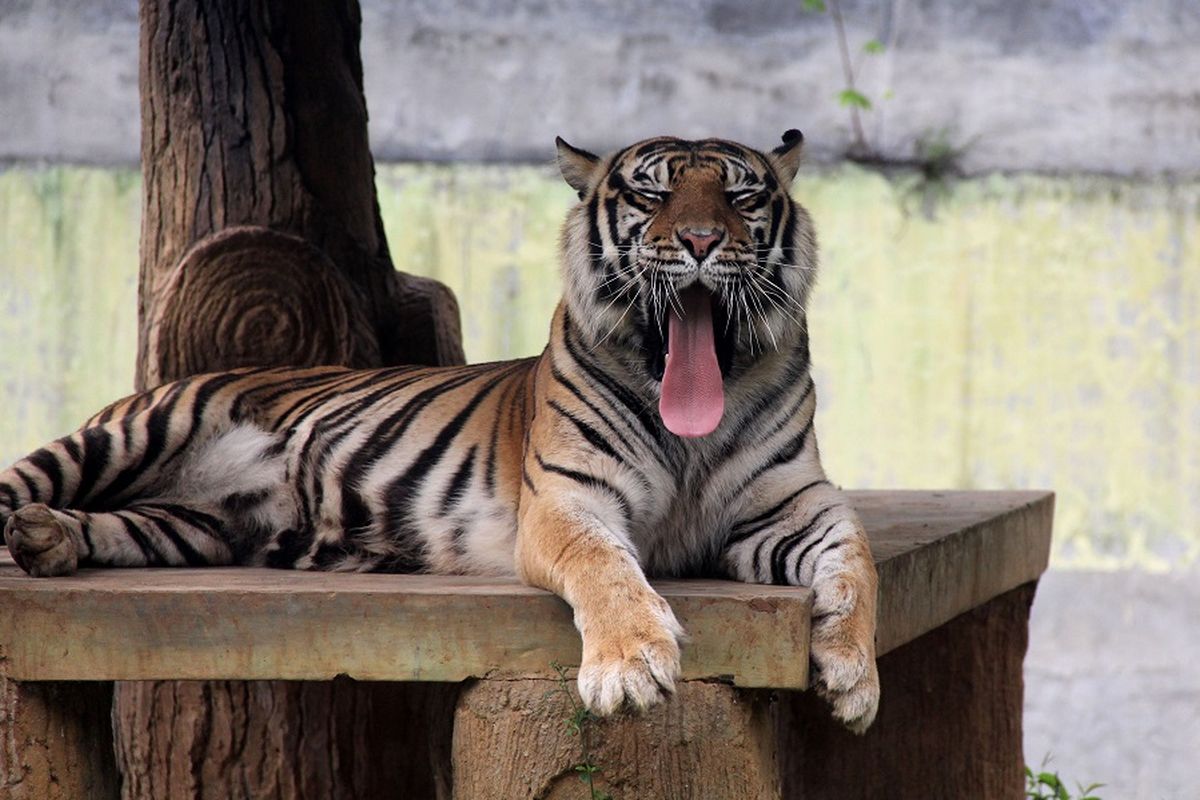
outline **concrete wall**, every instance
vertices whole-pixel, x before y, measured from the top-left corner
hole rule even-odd
[[[1136,571],[1086,572],[1052,570],[1042,579],[1033,608],[1030,648],[1026,659],[1025,750],[1027,763],[1036,769],[1048,755],[1050,771],[1060,771],[1074,792],[1074,782],[1107,784],[1095,793],[1106,800],[1192,800],[1199,797],[1197,757],[1200,752],[1200,638],[1196,628],[1200,603],[1200,571],[1163,575]]]
[[[642,135],[725,136],[761,146],[773,145],[787,127],[805,130],[814,159],[835,160],[848,145],[848,116],[835,97],[844,86],[829,16],[803,10],[801,0],[661,0],[651,3],[580,0],[468,0],[464,2],[363,0],[365,73],[374,149],[380,160],[546,160],[556,133],[595,150],[614,147]],[[851,45],[862,65],[860,83],[876,107],[866,118],[870,141],[888,158],[908,159],[921,139],[963,147],[965,169],[1200,175],[1200,4],[1192,0],[972,0],[843,0]],[[0,159],[43,159],[131,165],[138,155],[136,0],[0,0]],[[861,45],[874,37],[888,47],[882,56],[859,56]]]

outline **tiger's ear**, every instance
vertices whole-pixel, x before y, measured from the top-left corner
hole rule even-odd
[[[599,157],[587,151],[573,147],[560,137],[556,137],[557,155],[557,163],[563,178],[574,189],[582,200],[590,186],[592,176],[600,162]]]
[[[771,151],[771,159],[775,166],[784,185],[789,186],[793,181],[799,169],[802,155],[803,135],[799,130],[790,129],[782,135],[783,143]]]

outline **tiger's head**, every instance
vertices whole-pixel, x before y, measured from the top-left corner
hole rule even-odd
[[[805,304],[816,273],[816,245],[811,219],[787,192],[799,166],[803,136],[789,129],[780,146],[766,154],[719,138],[693,141],[664,137],[639,142],[603,158],[558,140],[558,166],[568,184],[577,191],[580,201],[569,213],[563,234],[565,303],[572,320],[592,348],[614,351],[645,379],[649,392],[657,393],[664,426],[681,437],[705,436],[715,430],[723,415],[726,391],[780,354],[806,347]]]

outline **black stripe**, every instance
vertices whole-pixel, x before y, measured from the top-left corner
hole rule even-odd
[[[632,518],[632,506],[625,494],[610,483],[599,477],[567,468],[545,461],[540,454],[535,452],[535,457],[539,466],[545,471],[563,476],[589,488],[605,491],[615,498],[622,505],[623,515],[627,522]]]
[[[800,347],[789,356],[790,360],[786,371],[767,392],[760,395],[749,408],[736,421],[736,425],[723,445],[719,455],[715,460],[719,463],[731,457],[736,451],[745,447],[748,434],[753,434],[753,438],[748,440],[758,442],[767,441],[774,432],[778,432],[778,427],[770,434],[765,434],[758,419],[768,411],[777,409],[779,402],[785,394],[793,391],[796,380],[805,375],[809,367],[807,347],[803,342]],[[799,408],[813,388],[811,376],[808,376],[801,400],[795,407]],[[795,414],[794,413],[782,415],[784,420],[790,421]]]
[[[80,463],[82,456],[79,444],[74,439],[75,434],[59,439],[59,443],[63,446],[71,460],[76,464]]]
[[[52,507],[57,508],[60,504],[60,497],[63,486],[63,475],[61,466],[57,457],[47,449],[43,448],[27,456],[26,463],[35,467],[45,475],[50,482],[51,492],[47,504]]]
[[[30,503],[38,502],[40,494],[39,486],[22,470],[18,467],[13,466],[12,470],[22,481],[25,485],[30,498]]]
[[[572,340],[572,330],[568,315],[564,313],[563,325],[564,331],[563,341],[567,352],[577,365],[594,381],[600,385],[641,422],[642,427],[656,445],[661,446],[662,437],[657,418],[633,392],[590,362],[587,357]]]
[[[477,408],[511,372],[511,366],[498,376],[492,378],[472,396],[468,403],[442,428],[432,443],[423,450],[405,472],[389,484],[384,493],[387,510],[387,532],[398,542],[411,538],[408,559],[397,556],[403,566],[408,566],[410,561],[415,570],[422,565],[419,542],[410,527],[413,505],[420,488],[429,473],[438,465],[448,449]]]
[[[11,510],[15,510],[17,507],[19,502],[18,497],[14,489],[7,484],[0,484],[0,493],[5,497],[5,505]]]
[[[500,396],[497,406],[497,412],[494,416],[490,434],[488,451],[485,470],[485,486],[489,497],[495,497],[495,483],[500,424],[504,409],[508,408],[510,395],[514,392],[513,386],[506,386]]]
[[[98,426],[84,429],[81,433],[84,452],[83,459],[80,469],[79,481],[70,504],[75,507],[85,508],[90,493],[110,461],[111,445],[111,434]]]
[[[784,201],[782,197],[777,195],[772,201],[771,206],[771,226],[767,241],[772,248],[776,245],[784,205]]]
[[[339,379],[313,393],[307,394],[296,400],[286,408],[276,413],[274,419],[275,425],[280,425],[307,405],[311,404],[310,409],[323,406],[334,396],[353,393],[379,377],[378,373],[372,373],[365,375],[360,372],[352,372],[345,375],[340,375]],[[265,404],[271,401],[269,397],[259,403]]]
[[[197,528],[204,529],[215,537],[219,534],[224,522],[216,517],[189,507],[165,502],[150,501],[137,503],[137,508],[150,508],[162,511],[176,517]]]
[[[212,398],[219,390],[243,377],[243,374],[233,373],[223,373],[211,376],[203,382],[196,392],[193,400],[190,427],[182,440],[163,461],[159,468],[171,462],[175,458],[186,451],[188,447],[202,427],[205,413]],[[164,423],[164,436],[169,425],[169,418]]]
[[[162,518],[155,514],[148,513],[143,509],[142,516],[150,520],[167,538],[183,558],[187,566],[204,566],[208,564],[207,560],[187,542],[183,536],[168,519]]]
[[[529,489],[533,495],[537,496],[538,492],[524,464],[522,466],[522,478],[523,482]]]
[[[115,512],[114,517],[121,521],[129,537],[141,551],[145,562],[149,565],[161,565],[166,562],[152,545],[145,533],[140,529],[134,521],[129,519],[120,512]]]
[[[404,434],[420,412],[437,398],[478,378],[476,374],[454,376],[418,393],[375,428],[367,438],[366,443],[353,453],[348,460],[348,465],[340,480],[342,488],[342,523],[347,532],[366,529],[371,526],[372,518],[368,505],[358,489],[362,477]],[[319,480],[314,488],[313,508],[319,508],[323,500],[323,491]],[[322,466],[333,445],[348,435],[348,431],[328,442],[320,461]]]
[[[621,463],[625,462],[600,434],[592,427],[582,420],[576,417],[555,400],[549,400],[550,407],[572,423],[583,437],[596,449]]]
[[[617,438],[628,453],[632,454],[636,452],[633,446],[622,434],[617,425],[604,414],[583,393],[552,361],[551,375],[558,382],[566,388],[597,417],[602,420],[613,434]]]
[[[86,512],[77,512],[77,517],[80,527],[80,532],[86,548],[85,559],[91,559],[94,555],[95,550],[94,543],[91,533],[91,525]]]
[[[478,445],[472,445],[463,459],[448,485],[441,500],[440,512],[443,517],[462,499],[474,468]]]
[[[112,403],[104,409],[95,417],[93,419],[94,424],[98,425],[102,425],[111,420],[117,405],[117,403]]]
[[[771,578],[773,583],[782,584],[788,583],[785,568],[788,557],[791,553],[829,512],[840,507],[836,505],[831,505],[823,508],[814,515],[805,526],[797,531],[776,540],[771,553]],[[763,542],[759,543],[754,555],[754,561],[756,573],[760,562],[761,552],[769,537],[765,537]]]
[[[726,547],[734,545],[777,522],[776,517],[795,500],[810,489],[819,485],[829,485],[829,481],[825,479],[820,479],[811,482],[791,493],[778,503],[755,517],[741,521],[732,526],[733,534],[726,541]]]
[[[755,469],[740,485],[732,496],[737,497],[756,481],[763,474],[771,469],[788,463],[802,452],[813,427],[813,421],[810,417],[809,421],[798,434],[787,441],[777,449],[769,460]]]
[[[598,219],[599,211],[599,200],[598,195],[593,195],[587,206],[587,214],[589,231],[588,246],[590,261],[593,271],[602,272],[606,266],[603,257],[603,241],[601,237]]]
[[[813,548],[825,541],[829,534],[841,521],[839,520],[826,527],[819,536],[813,538],[803,549],[796,558],[796,579],[799,580],[799,576],[803,563]]]

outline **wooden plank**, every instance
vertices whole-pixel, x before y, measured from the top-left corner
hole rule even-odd
[[[1053,493],[1032,491],[977,492],[863,491],[850,493],[871,538],[880,578],[877,645],[879,656],[1004,593],[1040,577],[1048,565],[1054,501]]]
[[[243,568],[205,569],[84,570],[72,578],[32,579],[8,564],[0,568],[0,674],[20,680],[271,679],[324,680],[343,674],[360,680],[459,681],[467,678],[548,674],[551,661],[577,665],[580,647],[568,606],[554,595],[511,582],[471,577],[312,573]],[[1052,494],[1029,492],[853,492],[851,496],[869,530],[881,573],[880,652],[886,652],[963,612],[1040,575],[1048,557]],[[715,581],[655,581],[691,636],[684,648],[684,678],[722,678],[744,687],[804,688],[807,684],[809,620],[812,600],[810,590]]]

